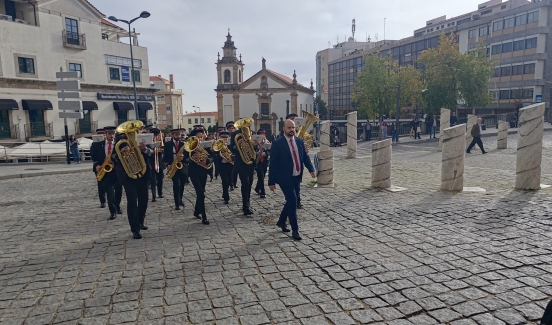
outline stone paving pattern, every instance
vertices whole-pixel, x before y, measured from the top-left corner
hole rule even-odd
[[[483,156],[476,150],[466,158],[465,186],[480,186],[487,190],[486,194],[451,194],[438,191],[440,183],[440,154],[437,150],[438,142],[401,144],[393,147],[393,184],[409,188],[407,192],[393,194],[369,189],[371,176],[370,143],[358,143],[358,159],[345,159],[346,147],[336,148],[335,189],[310,188],[306,178],[301,191],[305,209],[298,214],[303,241],[294,241],[274,226],[284,199],[280,191],[263,199],[255,197],[252,204],[257,213],[250,219],[241,215],[239,190],[231,192],[232,202],[227,206],[222,202],[220,181],[207,182],[207,209],[212,225],[205,226],[192,216],[193,197],[188,186],[185,193],[186,205],[183,211],[173,211],[170,181],[165,183],[165,198],[149,204],[147,220],[150,229],[143,232],[144,240],[133,240],[125,216],[107,222],[108,210],[99,208],[93,173],[55,175],[1,181],[0,276],[0,324],[352,324],[454,324],[536,324],[552,294],[551,188],[535,192],[514,191],[515,173],[515,136],[510,136],[507,150],[496,150],[496,138],[483,138],[489,153]],[[552,184],[552,133],[545,132],[542,183]]]

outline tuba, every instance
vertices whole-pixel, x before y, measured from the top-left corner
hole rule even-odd
[[[143,126],[143,122],[136,120],[127,121],[119,125],[115,130],[119,133],[125,134],[127,139],[119,140],[115,145],[115,150],[122,165],[129,178],[136,179],[141,178],[147,172],[147,166],[141,151],[138,146],[137,139],[138,130]],[[126,144],[129,150],[123,152],[120,147],[124,144]]]
[[[310,134],[307,133],[309,128],[317,121],[320,119],[316,116],[305,111],[303,111],[303,116],[306,120],[305,126],[300,126],[297,133],[297,137],[302,138],[305,144],[307,151],[311,149],[314,141],[314,136]]]
[[[256,153],[253,145],[251,142],[251,131],[249,127],[254,121],[250,118],[243,118],[245,119],[240,119],[234,122],[234,127],[241,130],[241,133],[236,135],[234,139],[234,142],[243,162],[248,165],[252,164],[256,159]]]
[[[234,162],[230,159],[232,159],[232,154],[228,148],[226,144],[223,139],[217,139],[213,144],[211,148],[212,152],[219,152],[220,156],[227,161],[229,161],[233,166]]]
[[[205,149],[201,148],[199,139],[195,136],[190,136],[184,144],[183,148],[189,153],[190,159],[198,165],[206,169],[211,169],[213,162],[207,164],[206,162],[209,157],[209,153]]]

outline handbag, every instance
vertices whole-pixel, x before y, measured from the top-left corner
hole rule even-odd
[[[417,129],[417,133],[421,133],[421,129],[418,125]]]

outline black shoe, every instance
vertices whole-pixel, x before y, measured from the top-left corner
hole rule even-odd
[[[488,152],[484,151],[483,150],[482,154],[486,154]]]
[[[194,213],[194,215],[197,219],[201,219],[201,215],[197,213]]]
[[[297,240],[301,240],[302,239],[301,236],[300,236],[298,231],[293,231],[292,234],[293,239]]]
[[[260,198],[264,198],[262,199],[266,198],[266,195],[265,194],[261,194],[260,197]]]
[[[202,219],[202,224],[207,225],[209,225],[210,224],[208,220],[206,219]]]
[[[121,214],[122,216],[123,212],[121,208],[117,208],[117,214]]]
[[[247,208],[243,210],[244,215],[249,216],[247,215],[252,215],[254,214],[252,210],[249,208]]]
[[[101,203],[100,208],[105,208],[106,206],[106,204],[105,203]]]
[[[260,190],[256,189],[255,190],[256,194],[260,195]]]
[[[225,204],[227,205],[228,203],[229,205],[229,201],[227,200],[225,200],[224,203]]]
[[[277,224],[278,228],[279,226],[282,230],[282,232],[287,233],[285,232],[290,232],[290,231],[286,226],[284,222],[283,224],[279,222]]]
[[[214,181],[213,180],[212,176],[210,179],[210,182]]]
[[[175,208],[175,210],[180,210],[180,206],[178,205],[176,205]]]
[[[180,206],[185,207],[185,205],[183,201],[181,199],[180,204]]]
[[[471,154],[471,152],[470,151],[466,151],[467,154]]]
[[[116,217],[116,214],[112,214],[109,218],[109,220],[113,220],[116,219],[117,215]]]
[[[133,232],[133,239],[142,239],[142,234],[141,236],[140,232]]]
[[[159,199],[160,198],[163,198],[163,195],[162,194],[158,194]]]
[[[303,209],[303,205],[300,203],[298,204],[297,205],[297,209]]]
[[[142,230],[148,230],[148,227],[146,225],[142,224],[140,226],[141,231]]]
[[[154,196],[152,199],[152,202],[156,202],[156,198]]]

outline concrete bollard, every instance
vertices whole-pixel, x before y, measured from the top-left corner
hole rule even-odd
[[[463,191],[464,162],[466,146],[466,124],[462,124],[456,126],[447,128],[441,131],[441,135],[440,139],[443,143],[442,150],[441,187],[441,190],[446,191]]]
[[[506,149],[507,147],[507,143],[508,133],[509,123],[505,121],[500,121],[498,127],[497,148],[498,149]]]
[[[320,151],[326,151],[330,150],[330,121],[324,121],[320,122]]]
[[[318,159],[318,167],[317,182],[316,187],[327,187],[334,188],[333,174],[334,170],[333,151],[331,150],[327,150],[325,151],[321,151],[317,153]]]
[[[519,110],[518,135],[516,170],[516,176],[515,189],[522,190],[536,190],[540,189],[542,150],[543,131],[545,103],[540,103],[528,106]]]
[[[442,148],[443,142],[443,130],[450,127],[450,117],[451,113],[449,109],[443,108],[441,108],[440,117],[440,123],[439,144],[439,150],[443,149]]]
[[[356,111],[347,114],[347,158],[356,158],[357,144],[357,113]]]
[[[372,144],[372,184],[371,182],[373,188],[381,188],[383,189],[391,187],[391,167],[392,145],[392,139],[387,139],[382,141],[376,142]]]

